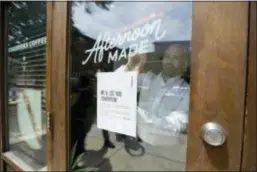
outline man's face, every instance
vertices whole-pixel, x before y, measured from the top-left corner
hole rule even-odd
[[[184,47],[183,47],[179,45],[172,45],[165,51],[162,63],[162,73],[167,76],[172,77],[180,75],[184,72],[186,61],[185,55],[185,51]]]

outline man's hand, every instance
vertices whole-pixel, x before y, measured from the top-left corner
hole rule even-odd
[[[146,59],[146,54],[135,54],[137,55],[128,58],[128,63],[126,65],[126,70],[129,71],[135,71],[139,73],[143,70]]]
[[[168,121],[169,125],[169,126],[172,130],[173,132],[182,133],[187,133],[188,119],[188,113],[181,111],[172,111],[169,115],[165,117],[166,121]]]

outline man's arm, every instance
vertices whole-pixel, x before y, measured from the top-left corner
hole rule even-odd
[[[151,85],[149,85],[151,81],[154,76],[155,75],[151,72],[148,72],[144,73],[138,73],[138,88],[150,86]],[[127,65],[121,65],[120,67],[115,70],[115,72],[122,72],[131,71],[127,69]]]
[[[181,100],[176,109],[171,112],[170,113],[166,118],[166,119],[171,125],[173,131],[181,133],[186,133],[187,131],[188,121],[189,111],[190,93],[190,89],[188,84],[186,83],[182,85],[180,89],[184,90],[179,94],[182,94]]]
[[[149,87],[151,86],[151,82],[153,78],[155,75],[151,72],[145,72],[147,73],[142,72],[143,70],[146,59],[146,54],[135,54],[137,55],[128,58],[128,61],[126,65],[123,65],[118,68],[115,72],[135,71],[138,73],[138,90],[139,92],[142,87]]]

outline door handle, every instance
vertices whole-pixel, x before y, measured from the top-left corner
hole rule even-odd
[[[201,136],[204,141],[208,144],[212,146],[219,146],[223,145],[226,139],[226,134],[225,130],[220,124],[213,122],[207,122],[209,123],[205,123],[201,128]]]

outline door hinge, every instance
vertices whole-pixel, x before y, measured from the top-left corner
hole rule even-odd
[[[49,112],[46,112],[47,120],[47,133],[50,133],[52,130],[52,119],[51,116],[52,118],[51,114],[53,113]]]

